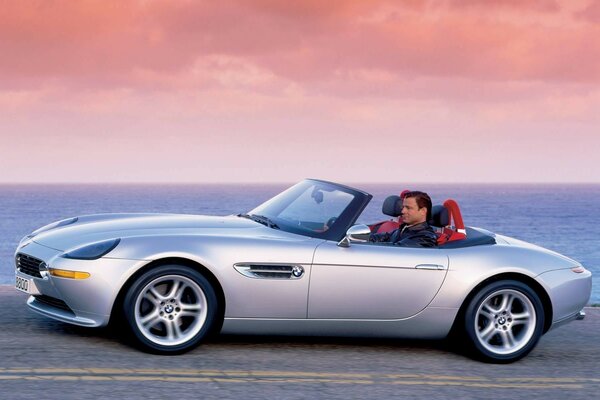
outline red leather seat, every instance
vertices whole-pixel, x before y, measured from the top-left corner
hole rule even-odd
[[[433,227],[437,228],[436,232],[438,236],[438,246],[448,242],[465,239],[466,237],[466,231],[460,210],[460,209],[456,201],[452,199],[448,199],[441,205],[432,206],[432,218],[429,222]]]

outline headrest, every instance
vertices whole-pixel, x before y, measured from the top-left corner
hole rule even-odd
[[[386,198],[383,204],[382,209],[383,214],[388,215],[393,217],[397,217],[401,214],[402,208],[402,200],[400,196],[395,195],[391,195]]]
[[[431,214],[431,219],[429,222],[430,225],[437,227],[444,227],[450,224],[449,212],[444,206],[440,205],[436,205],[432,207]]]

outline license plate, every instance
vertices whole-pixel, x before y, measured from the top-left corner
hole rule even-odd
[[[31,283],[30,280],[17,276],[16,277],[15,288],[20,291],[26,293],[30,293],[30,287]]]

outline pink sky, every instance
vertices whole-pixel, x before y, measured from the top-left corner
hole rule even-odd
[[[531,0],[281,1],[277,0],[167,1],[74,1],[17,0],[2,3],[0,28],[0,182],[293,182],[306,177],[352,182],[600,182],[600,2],[592,0]]]

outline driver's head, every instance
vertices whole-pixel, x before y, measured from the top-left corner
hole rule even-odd
[[[402,211],[401,213],[403,222],[409,225],[412,225],[425,222],[431,219],[431,213],[432,203],[428,194],[420,191],[410,191],[404,195]]]

